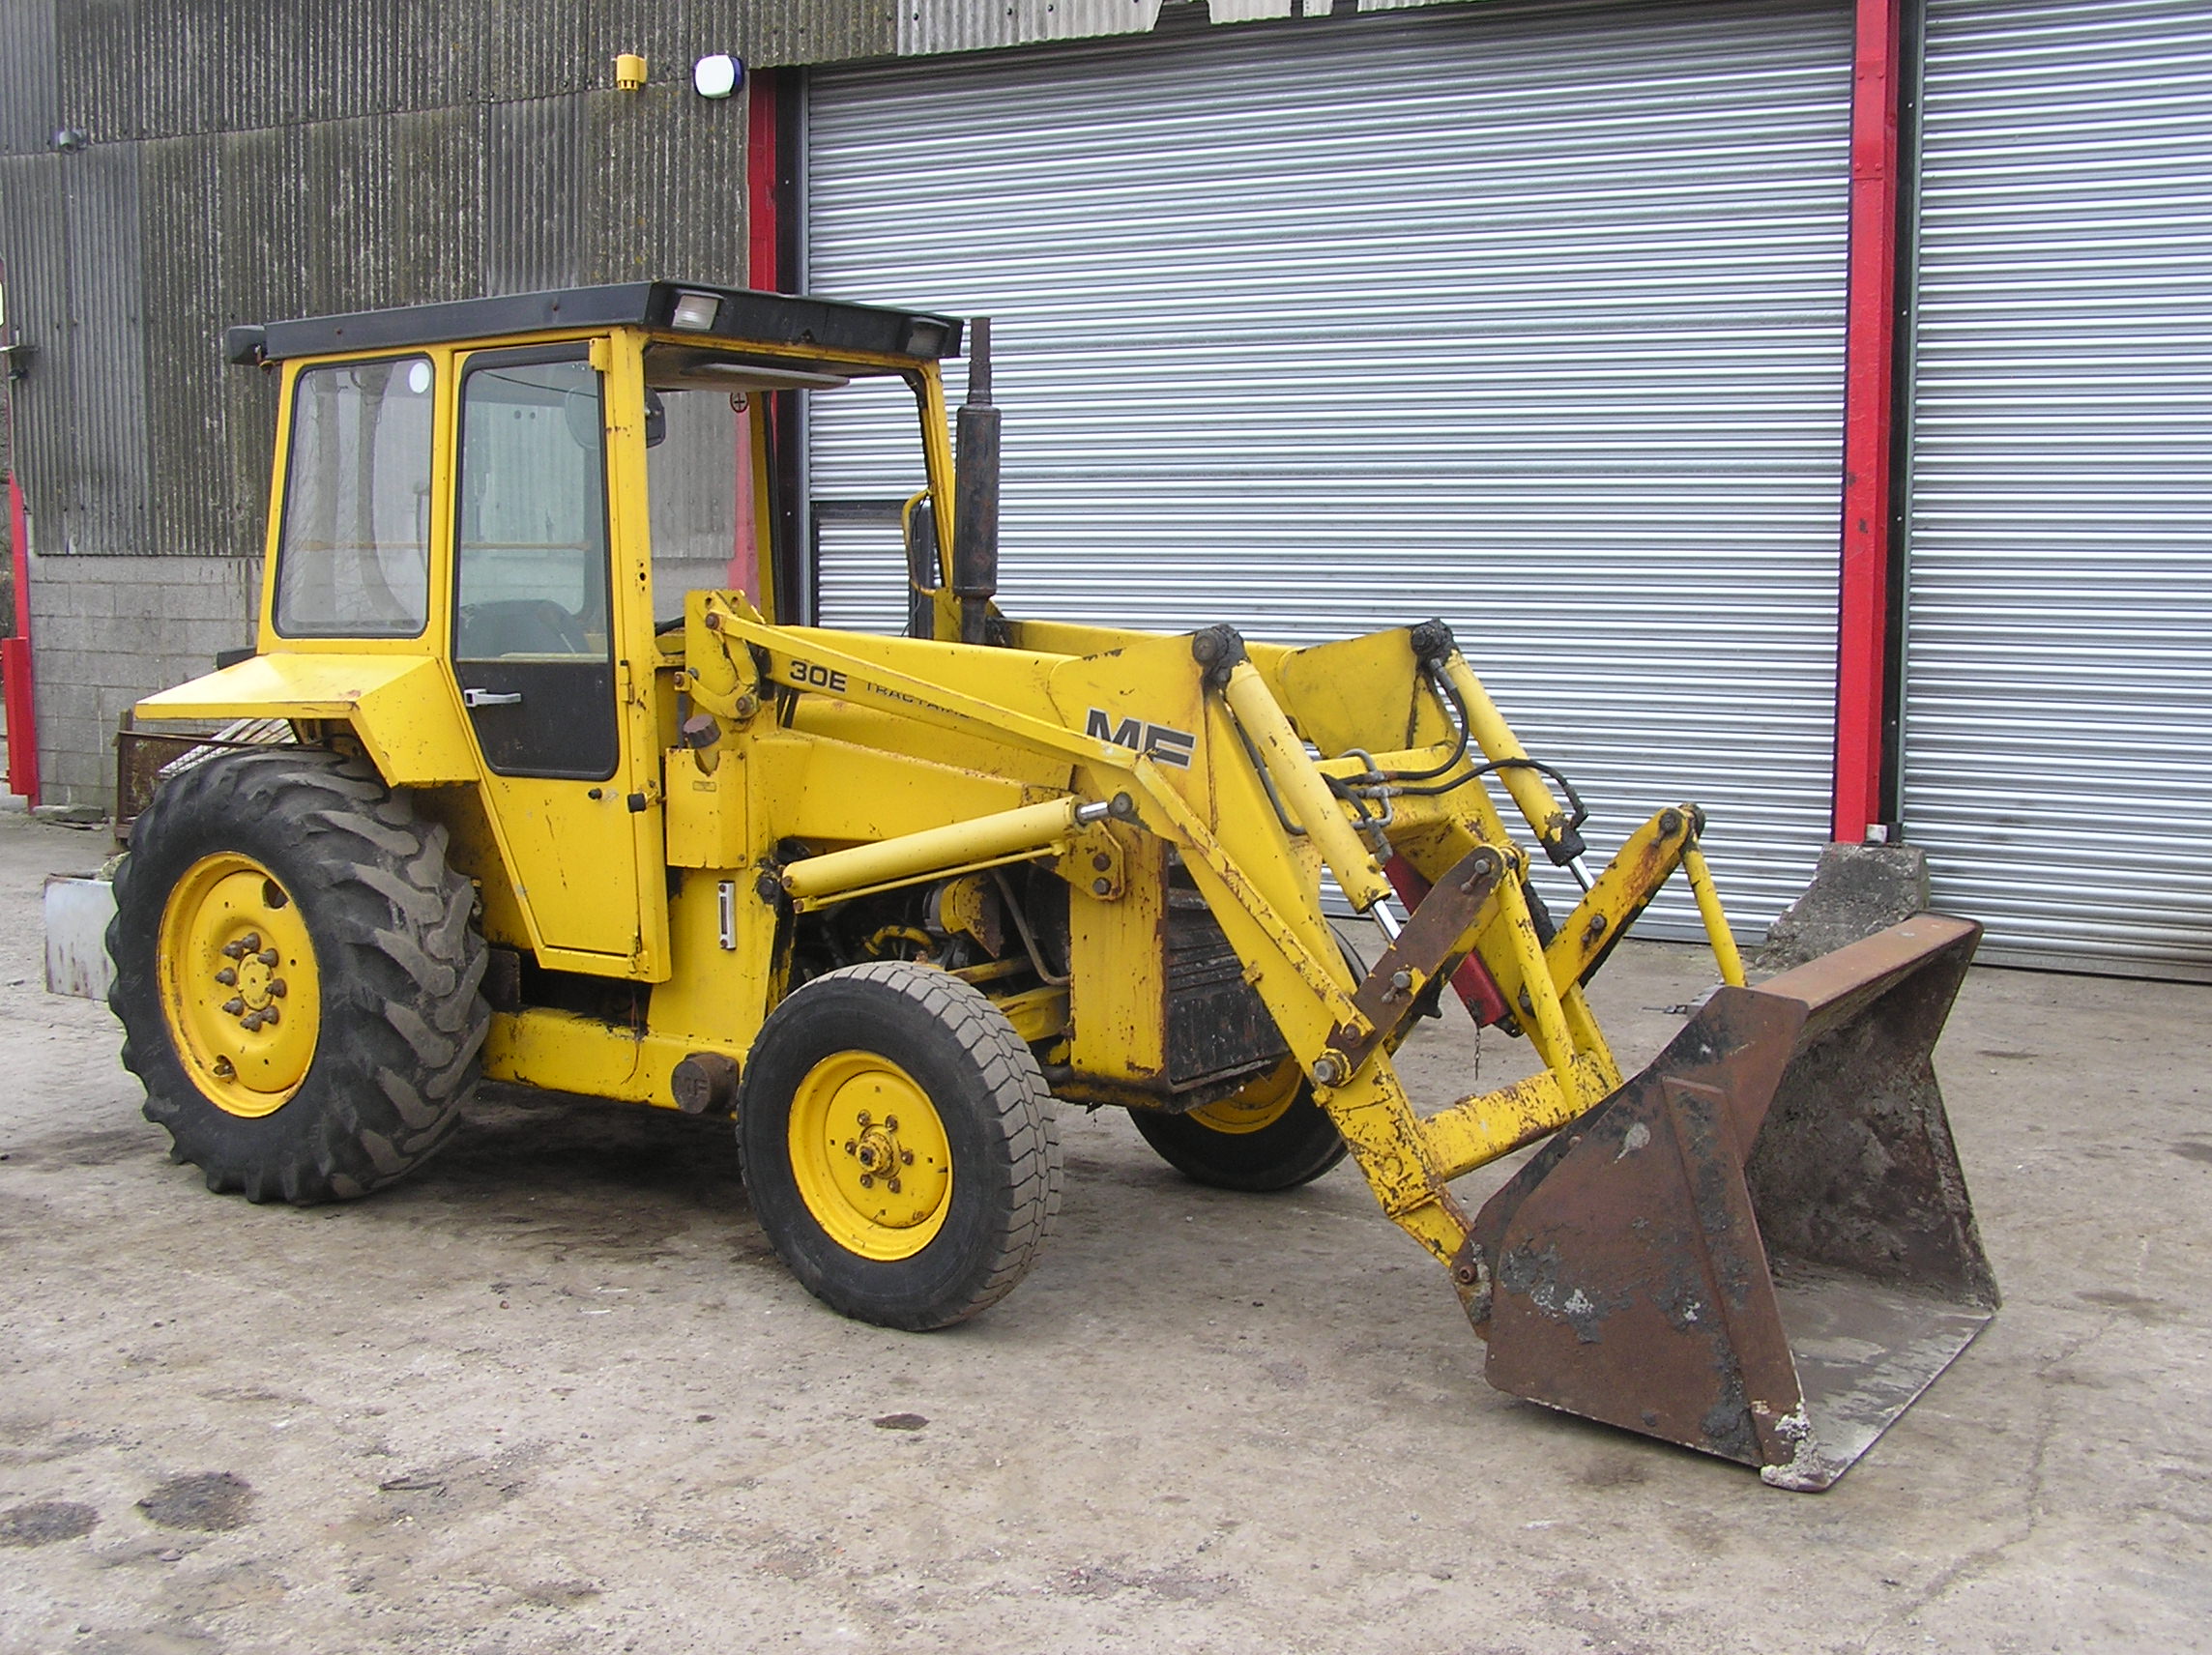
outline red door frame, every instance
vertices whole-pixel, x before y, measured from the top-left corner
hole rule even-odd
[[[11,474],[7,480],[7,503],[14,585],[15,624],[11,635],[0,641],[0,677],[4,677],[8,739],[7,784],[10,792],[25,798],[32,806],[42,802],[30,624],[30,576],[25,510],[19,479]]]
[[[780,268],[781,192],[776,185],[779,168],[779,105],[785,96],[784,75],[773,72],[750,71],[747,77],[745,210],[748,250],[747,286],[759,291],[780,291],[783,273]]]
[[[803,70],[747,71],[745,187],[748,287],[762,291],[796,292],[801,262],[799,235],[803,218],[800,192]],[[813,618],[812,580],[805,544],[805,516],[800,508],[804,486],[799,393],[785,391],[765,397],[770,462],[774,479],[771,552],[778,621],[800,624]]]
[[[1858,844],[1881,822],[1890,592],[1890,560],[1901,165],[1899,108],[1903,66],[1901,0],[1856,0],[1851,132],[1837,695],[1832,837]]]

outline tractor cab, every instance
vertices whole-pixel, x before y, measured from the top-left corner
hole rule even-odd
[[[677,743],[685,596],[701,590],[737,595],[771,624],[806,621],[811,542],[825,529],[803,509],[798,392],[896,400],[912,409],[914,441],[877,465],[894,499],[888,534],[948,517],[953,469],[938,362],[960,349],[962,325],[953,318],[718,288],[650,281],[230,329],[225,355],[282,376],[256,657],[150,701],[148,716],[237,717],[273,704],[328,704],[330,718],[306,720],[305,740],[335,732],[364,741],[387,775],[416,787],[477,784],[456,813],[455,836],[474,846],[494,924],[553,969],[653,981],[667,973],[662,754]],[[906,568],[923,631],[947,569]],[[530,880],[485,877],[524,866],[556,870]],[[364,699],[383,704],[385,717],[360,716]]]

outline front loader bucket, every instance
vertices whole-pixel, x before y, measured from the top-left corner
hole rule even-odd
[[[1973,921],[1927,914],[1753,988],[1720,988],[1644,1072],[1556,1135],[1481,1210],[1455,1274],[1487,1344],[1489,1383],[1537,1402],[1758,1466],[1767,1483],[1808,1492],[1830,1486],[1973,1338],[1998,1306],[1929,1057],[1981,933]]]

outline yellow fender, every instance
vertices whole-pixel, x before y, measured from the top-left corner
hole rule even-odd
[[[392,786],[421,786],[477,782],[481,772],[450,679],[434,659],[385,653],[278,653],[257,656],[138,701],[133,715],[142,720],[224,720],[281,717],[301,722],[348,725]]]

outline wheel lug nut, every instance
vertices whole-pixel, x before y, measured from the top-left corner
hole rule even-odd
[[[239,945],[241,959],[247,954],[257,953],[262,947],[262,942],[258,933],[254,932],[241,940]]]
[[[288,986],[285,980],[281,978],[272,978],[268,984],[268,992],[273,998],[279,999],[285,998],[288,992]]]
[[[220,951],[225,957],[234,960],[242,959],[247,951],[242,942],[234,942],[224,945]]]
[[[861,1188],[868,1189],[873,1188],[873,1179],[870,1175],[862,1174],[859,1180]]]
[[[871,1124],[871,1116],[865,1111],[859,1111],[856,1118],[858,1125],[864,1128]]]
[[[857,1147],[855,1141],[849,1140],[844,1144],[844,1151],[849,1155],[855,1154],[857,1150]]]
[[[887,1131],[895,1133],[898,1129],[898,1123],[895,1116],[887,1117],[884,1124]]]
[[[248,1031],[257,1031],[261,1026],[261,1018],[259,1012],[248,1012],[241,1019],[242,1027]]]
[[[235,997],[223,1003],[221,1008],[224,1013],[236,1017],[243,1017],[247,1010],[246,1003],[242,998]]]
[[[259,951],[256,957],[263,966],[273,968],[278,964],[280,959],[278,951],[273,947]]]
[[[275,1026],[279,1020],[279,1008],[273,1003],[263,1007],[257,1014],[263,1026]]]
[[[912,1166],[915,1161],[914,1152],[910,1149],[902,1149],[900,1153],[901,1165]]]
[[[894,1194],[900,1193],[901,1189],[900,1179],[894,1176],[887,1180],[888,1190]]]
[[[219,984],[226,987],[235,986],[237,982],[237,973],[234,969],[226,967],[218,971],[215,974],[215,980]]]

